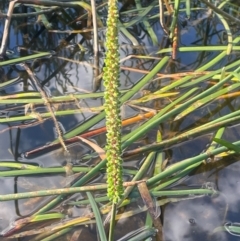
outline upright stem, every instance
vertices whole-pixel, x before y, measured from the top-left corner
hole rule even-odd
[[[121,123],[120,110],[121,102],[120,104],[119,77],[120,61],[118,49],[119,49],[118,36],[118,15],[117,0],[108,0],[108,16],[107,25],[106,44],[107,52],[106,50],[105,66],[103,70],[103,77],[105,89],[105,95],[104,93],[105,102],[104,107],[106,115],[107,144],[106,146],[107,166],[107,171],[108,179],[107,177],[108,189],[108,196],[111,201],[116,204],[120,199],[123,193],[122,171],[121,146]]]

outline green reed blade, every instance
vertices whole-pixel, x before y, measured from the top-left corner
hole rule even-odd
[[[134,104],[143,103],[149,101],[151,101],[155,99],[171,97],[171,96],[175,96],[180,93],[179,92],[175,92],[163,93],[158,94],[158,91],[156,91],[156,92],[145,95],[143,97],[136,99],[128,101],[126,104]]]
[[[15,83],[21,79],[22,78],[19,77],[15,78],[11,80],[9,80],[3,83],[0,83],[0,88],[3,88],[11,85]]]
[[[210,62],[214,61],[215,63],[219,61],[215,61],[220,58],[220,59],[224,57],[227,53],[227,46],[193,46],[191,47],[180,47],[179,46],[178,51],[182,52],[205,51],[223,51],[223,52],[212,60]],[[236,37],[232,42],[234,45],[232,46],[232,50],[239,50],[240,48],[239,46],[236,46],[239,41],[240,41],[240,37]],[[166,48],[161,50],[157,53],[167,53],[172,52],[172,48]],[[199,70],[201,69],[202,71],[208,68],[214,64],[211,63],[207,63],[207,64],[198,69]],[[224,55],[221,57],[219,56]],[[202,69],[203,68],[205,69]]]
[[[46,214],[38,215],[34,216],[26,217],[19,219],[18,219],[10,224],[9,227],[5,228],[1,233],[2,236],[9,236],[12,238],[17,238],[18,234],[10,234],[20,230],[24,228],[27,225],[33,223],[51,220],[56,219],[62,219],[66,216],[64,214],[60,213],[50,213]],[[26,230],[25,233],[26,235],[23,235],[26,236],[35,234],[34,231],[35,230],[29,230],[26,234]]]
[[[0,123],[6,123],[19,121],[36,120],[44,118],[47,118],[52,116],[51,112],[41,113],[37,113],[37,112],[35,113],[27,113],[27,115],[23,116],[10,117],[4,118],[0,118]],[[98,113],[104,108],[102,107],[94,107],[92,108],[87,108],[70,110],[56,111],[54,112],[55,116],[61,116],[79,114],[88,112],[93,113]]]
[[[193,78],[193,76],[187,76],[183,78],[168,85],[164,87],[159,90],[159,93],[164,93],[168,91],[176,88],[177,87],[182,86],[186,87],[183,85],[187,83],[186,82]],[[204,71],[210,68],[215,65],[226,56],[226,51],[224,51],[206,64],[197,69],[196,72]],[[211,74],[200,77],[197,79],[206,79],[206,76],[210,77],[216,74],[217,73],[221,72],[221,68],[219,71],[220,72],[212,72]],[[240,37],[239,40],[240,42]],[[194,82],[195,84],[195,81]]]
[[[44,100],[39,98],[40,99],[22,99],[20,98],[36,97],[40,97],[42,96],[38,93],[40,92],[34,92],[32,93],[22,93],[10,95],[0,96],[0,103],[3,104],[27,103],[40,104],[44,104]],[[71,101],[69,102],[75,101],[79,99],[96,98],[103,97],[104,93],[105,92],[97,92],[97,93],[77,94],[71,94],[64,96],[58,96],[49,98],[50,103],[64,102]],[[122,90],[124,91],[120,91],[121,93],[125,93],[129,90]]]
[[[224,94],[228,93],[232,90],[239,87],[240,85],[239,83],[237,83],[229,86],[223,89],[211,94],[211,95],[205,97],[200,100],[198,100],[189,107],[184,110],[174,118],[174,121],[178,120],[190,113],[194,111],[200,107],[206,104],[211,101],[215,100],[218,97]]]
[[[121,33],[125,36],[126,36],[127,39],[131,41],[132,45],[137,46],[139,46],[139,43],[137,39],[127,30],[121,22],[120,20],[119,23],[119,29]]]
[[[154,170],[153,176],[154,176],[162,172],[162,164],[164,160],[165,155],[164,153],[160,151],[161,152],[157,152],[156,154]],[[156,142],[159,143],[162,141],[162,136],[159,130],[157,133],[157,135]]]
[[[226,51],[226,55],[227,54],[228,48],[228,46],[196,46],[198,47],[193,46],[191,47],[179,47],[178,50],[180,52],[188,52],[205,51]],[[167,48],[159,51],[158,54],[168,53],[172,52],[172,48]],[[240,46],[232,46],[231,50],[232,49],[234,51],[238,51],[240,50]]]
[[[1,171],[0,173],[0,177],[17,176],[33,175],[42,174],[47,174],[51,173],[54,174],[61,173],[65,173],[66,171],[67,170],[63,167],[55,167],[45,168],[38,167],[34,168],[21,170]],[[73,167],[72,170],[74,173],[83,172],[88,172],[92,169],[89,167]],[[23,168],[24,166],[26,165],[22,164]],[[1,162],[0,165],[1,167]],[[12,167],[14,167],[13,165]]]
[[[55,195],[67,194],[76,193],[84,191],[104,190],[107,189],[107,184],[104,184],[100,185],[96,185],[80,187],[62,188],[58,189],[40,190],[42,191],[27,192],[23,193],[11,194],[0,195],[0,201],[15,200],[28,198],[39,197]]]
[[[177,24],[178,14],[180,6],[180,0],[175,0],[174,3],[174,11],[171,24],[170,29],[170,39],[172,39],[174,35],[174,31],[177,26],[176,26]]]
[[[148,211],[145,219],[145,227],[152,227],[153,223],[153,221],[149,213]],[[149,240],[149,238],[144,241],[150,241],[153,239],[150,238]]]
[[[213,195],[218,194],[218,191],[214,190],[206,189],[191,189],[187,190],[173,190],[155,191],[151,191],[152,195],[156,197],[169,196],[173,196],[190,195]]]
[[[0,166],[2,166],[14,168],[22,169],[24,170],[19,170],[1,171],[0,173],[0,177],[19,176],[31,175],[46,174],[53,173],[51,174],[61,173],[65,173],[66,171],[67,170],[63,167],[52,167],[46,168],[36,167],[28,165],[27,166],[24,164],[19,164],[16,167],[14,163],[11,167],[9,164],[4,165],[6,164],[3,163],[3,165],[0,161]],[[88,172],[93,168],[89,167],[72,167],[72,169],[71,169],[74,173],[78,173],[81,172],[86,173]],[[136,170],[132,170],[124,169],[123,167],[123,173],[126,174],[134,175],[136,174]]]
[[[193,86],[212,77],[221,72],[222,70],[223,69],[219,69],[215,71],[211,71],[213,72],[209,74],[207,74],[196,79],[188,83],[186,83],[180,86],[181,87],[186,87]],[[235,67],[238,67],[240,63],[240,61],[234,61],[233,63],[228,65],[224,67],[225,69],[226,70],[231,69]],[[231,74],[235,76],[235,73],[231,72],[227,73],[230,74]],[[222,53],[221,55],[223,55]],[[225,53],[224,54],[225,56]]]
[[[146,174],[146,173],[149,168],[149,167],[154,159],[155,155],[155,152],[150,152],[152,153],[149,153],[144,162],[141,166],[139,170],[133,178],[132,181],[137,181],[143,178],[144,174]],[[119,206],[128,196],[134,188],[134,186],[130,186],[126,188],[123,195],[122,199],[119,201],[117,205]]]
[[[20,57],[13,59],[0,62],[0,66],[3,66],[16,64],[24,62],[31,60],[33,60],[44,57],[49,56],[51,56],[51,53],[49,52],[41,52],[41,53],[29,55],[29,56]]]
[[[41,241],[48,241],[57,240],[55,239],[71,231],[73,229],[71,228],[66,228],[61,230],[60,230],[53,234],[52,234],[49,236],[45,238],[41,239]]]
[[[153,237],[155,236],[157,231],[156,229],[151,227],[146,226],[131,232],[120,239],[116,240],[119,241],[135,241],[144,240],[146,241],[146,238]]]
[[[201,164],[202,164],[202,161],[198,162],[197,163],[190,166],[189,166],[183,170],[182,170],[177,174],[169,179],[170,180],[165,181],[153,189],[156,190],[154,191],[160,190],[176,182],[177,182],[183,178],[185,178],[190,172],[196,168]],[[221,137],[225,129],[226,128],[220,128],[215,135],[215,137]],[[212,143],[206,151],[206,152],[214,150],[216,147],[215,142],[214,144],[214,140]]]
[[[115,223],[117,208],[117,203],[113,202],[112,203],[111,207],[112,206],[110,214],[109,212],[110,216],[110,225],[109,230],[108,241],[113,241],[114,239],[114,237]]]
[[[217,142],[214,141],[214,138],[218,138],[219,140],[221,138],[224,133],[225,129],[225,127],[221,127],[223,128],[219,128],[216,133],[215,136],[212,141],[212,142],[209,146],[206,151],[210,151],[216,148],[217,146]]]
[[[201,164],[202,164],[202,161],[196,163],[192,165],[191,165],[186,168],[182,170],[177,174],[172,177],[166,181],[163,182],[155,187],[154,186],[154,191],[162,190],[163,189],[171,185],[172,184],[182,180],[182,179],[186,178],[189,173],[195,169]]]
[[[227,222],[224,226],[220,226],[216,228],[212,231],[211,236],[218,232],[220,232],[225,231],[234,236],[240,236],[240,228],[239,223],[235,223]]]
[[[185,2],[186,8],[186,12],[187,18],[190,18],[191,12],[191,0],[186,0],[186,4]]]
[[[65,217],[65,215],[61,213],[51,213],[47,214],[43,214],[34,216],[31,217],[29,221],[30,223],[34,222],[38,222],[43,221],[55,219],[61,219]]]
[[[13,102],[11,103],[16,103],[14,102],[16,98],[17,99],[22,98],[27,98],[29,97],[30,99],[35,97],[36,99],[36,97],[40,98],[41,96],[39,92],[23,92],[25,93],[21,93],[6,95],[0,96],[0,101],[1,101],[0,103],[3,103],[1,102],[7,99],[13,99]]]
[[[191,165],[204,160],[208,158],[209,157],[219,154],[228,150],[229,149],[225,147],[221,147],[211,151],[205,152],[204,153],[194,157],[186,159],[185,160],[175,164],[171,166],[167,169],[161,173],[147,180],[146,182],[148,186],[152,186],[153,185],[157,182],[183,169],[190,165]],[[240,146],[240,141],[238,141],[236,142],[232,143],[237,146]]]
[[[228,41],[227,50],[226,54],[229,55],[230,55],[230,54],[233,49],[233,37],[229,26],[227,22],[220,14],[216,14],[221,21],[223,26],[224,26],[226,32],[228,37]]]
[[[52,24],[49,22],[45,14],[41,14],[39,18],[40,18],[40,20],[46,29],[49,30],[53,28]],[[35,6],[34,9],[36,12],[41,12],[42,9],[39,7]]]
[[[223,146],[224,146],[230,150],[232,150],[236,153],[240,153],[240,148],[237,146],[236,146],[230,142],[225,140],[221,139],[214,137],[216,138],[213,138],[214,141],[219,144]]]
[[[181,142],[185,140],[189,140],[189,139],[200,135],[207,132],[208,131],[212,131],[216,129],[233,123],[240,120],[240,111],[236,111],[236,113],[232,113],[227,115],[227,117],[225,116],[219,118],[215,120],[201,126],[185,132],[185,133],[179,135],[170,139],[162,141],[161,143],[153,143],[150,145],[146,145],[144,146],[131,151],[126,151],[123,153],[123,157],[128,157],[126,156],[134,155],[149,151],[156,150],[162,150],[170,146],[171,145]]]
[[[100,212],[96,203],[95,200],[90,192],[86,192],[87,195],[91,206],[95,217],[97,226],[101,241],[107,241],[107,239],[105,231],[102,220]]]
[[[0,167],[4,167],[13,168],[24,170],[31,171],[40,169],[40,167],[35,165],[32,165],[24,163],[14,162],[10,160],[1,160],[0,163]],[[0,174],[1,175],[3,171],[1,171]]]

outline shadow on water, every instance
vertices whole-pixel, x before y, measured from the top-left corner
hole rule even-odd
[[[99,67],[94,66],[92,36],[89,31],[84,32],[88,27],[86,18],[77,19],[86,13],[82,8],[62,8],[50,9],[46,15],[50,25],[47,26],[44,19],[34,15],[17,17],[17,14],[33,13],[37,10],[30,6],[21,4],[14,9],[10,30],[10,37],[8,42],[6,59],[18,58],[40,52],[48,51],[52,54],[46,57],[27,61],[49,97],[57,97],[76,94],[101,93],[104,89],[101,76],[94,76],[97,67],[100,75],[104,64],[104,55],[105,27],[99,28]],[[173,190],[180,190],[185,188],[203,187],[220,191],[219,196],[195,195],[170,197],[162,196],[155,201],[162,201],[160,218],[163,222],[164,241],[203,240],[233,241],[239,238],[224,232],[216,232],[216,228],[228,222],[239,223],[239,199],[240,189],[238,172],[239,168],[238,154],[227,157],[218,156],[219,161],[203,164],[185,178],[169,186]],[[57,138],[53,120],[49,117],[43,120],[40,115],[34,120],[13,121],[0,124],[0,152],[1,160],[16,162],[44,167],[65,167],[70,160],[72,167],[83,167],[90,168],[101,161],[95,151],[87,144],[79,140],[69,145],[70,156],[66,157],[59,145],[53,146],[27,156],[28,152],[50,144]],[[152,18],[151,26],[157,36],[158,45],[154,45],[143,22],[139,21],[128,28],[130,34],[119,33],[120,43],[121,71],[120,75],[121,91],[131,89],[143,75],[152,69],[165,54],[156,54],[159,49],[168,48],[170,44],[161,27],[158,18]],[[164,141],[177,135],[215,119],[225,114],[239,109],[239,97],[229,99],[221,98],[208,103],[177,121],[171,118],[154,128],[128,148],[130,150],[155,143],[157,130],[161,131]],[[228,41],[224,40],[225,29],[218,19],[206,10],[192,11],[191,18],[187,20],[185,12],[179,13],[179,46],[226,45]],[[6,194],[67,187],[83,176],[85,172],[75,175],[66,171],[61,173],[0,177],[1,188],[0,194]],[[89,120],[102,110],[103,96],[79,100],[74,98],[69,102],[64,101],[53,104],[55,112],[59,111],[83,109],[82,113],[77,113],[56,117],[64,134]],[[154,98],[151,94],[171,83],[173,79],[159,75],[133,97],[134,101],[150,94],[151,100],[134,103],[125,103],[122,107],[122,120],[150,111],[160,110],[175,100],[174,95],[166,98]],[[42,197],[0,202],[0,232],[4,233],[11,228],[12,223],[30,215],[52,200],[52,197]],[[27,93],[37,93],[37,88],[21,65],[15,64],[0,67],[0,96]],[[198,155],[206,150],[216,132],[212,131],[165,148],[163,152],[165,159],[163,169],[182,160]],[[20,231],[33,230],[63,222],[67,219],[89,215],[92,211],[90,205],[83,202],[88,198],[84,192],[67,196],[63,203],[52,210],[64,214],[62,219],[41,222],[31,224]],[[179,52],[176,59],[168,62],[161,74],[173,74],[190,72],[207,63],[220,53],[208,51],[196,52]],[[43,104],[20,104],[14,103],[4,104],[0,103],[0,118],[8,118],[31,114],[43,113],[48,111]],[[116,224],[115,240],[127,240],[121,237],[144,226],[146,219],[146,210],[138,214],[121,218]],[[95,223],[88,220],[84,228],[75,227],[68,233],[55,240],[100,240]],[[124,158],[124,168],[129,171],[124,174],[124,181],[130,181],[148,154],[144,153]],[[229,141],[239,140],[239,124],[226,128],[223,138]],[[239,59],[239,52],[234,52],[213,66],[211,70],[218,69]],[[104,149],[105,141],[105,131],[89,137],[91,141]],[[89,182],[94,184],[107,183],[104,169]],[[140,121],[123,127],[122,134],[126,135],[132,132],[144,122]],[[125,15],[124,11],[131,10],[131,4],[121,11],[121,21],[124,23],[136,18],[136,14]],[[125,208],[121,209],[119,214],[141,208],[137,199]],[[208,82],[196,84],[199,93],[211,87],[211,78]],[[39,233],[34,236],[19,238],[14,240],[43,240]],[[175,88],[178,95],[184,95],[191,87]],[[98,12],[102,14],[102,21],[106,21],[106,7],[101,7]],[[2,0],[0,4],[5,13],[8,8],[8,1]],[[105,193],[99,191],[94,193],[94,199],[105,197]],[[151,164],[145,178],[150,177],[155,167]],[[2,36],[4,29],[4,16],[0,21],[0,31]],[[101,120],[92,129],[103,127],[105,122]],[[98,201],[99,208],[106,205],[108,200]],[[149,15],[154,16],[158,13],[158,8],[153,8]],[[239,31],[234,25],[232,29],[234,36],[239,35]],[[17,79],[5,87],[4,83],[13,79]],[[1,171],[10,170],[1,166]],[[72,29],[77,29],[80,33],[73,32]],[[135,56],[148,56],[148,59]],[[0,236],[1,241],[8,240]]]

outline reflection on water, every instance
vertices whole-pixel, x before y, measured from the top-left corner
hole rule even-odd
[[[218,226],[222,226],[224,216],[224,212],[222,212],[221,202],[225,202],[224,198],[218,197],[214,198],[208,197],[204,197],[202,198],[198,198],[193,201],[188,201],[188,200],[173,204],[168,204],[164,211],[164,233],[166,241],[177,241],[188,240],[186,241],[195,240],[214,240],[209,237],[211,230]],[[226,240],[226,233],[222,233],[218,236],[218,240]]]
[[[50,51],[52,56],[28,62],[49,97],[77,93],[84,93],[104,91],[101,75],[104,61],[104,54],[105,28],[99,28],[99,35],[100,55],[98,66],[94,66],[94,61],[92,45],[92,36],[88,33],[76,34],[71,32],[72,26],[70,20],[61,16],[70,16],[74,19],[83,14],[68,7],[65,12],[60,11],[53,15],[48,15],[51,22],[52,29],[45,30],[42,20],[35,16],[24,18],[13,18],[10,28],[10,39],[8,45],[8,58],[21,57],[43,51]],[[219,163],[201,165],[197,170],[179,183],[175,183],[171,188],[179,188],[196,186],[200,187],[207,182],[212,182],[220,192],[219,196],[214,197],[206,196],[174,199],[176,202],[163,205],[160,218],[163,222],[163,228],[165,241],[212,240],[232,241],[238,239],[225,232],[211,233],[215,228],[227,222],[239,223],[240,191],[238,156],[223,159],[220,167]],[[81,142],[69,146],[71,156],[66,158],[61,149],[55,147],[44,152],[32,155],[30,159],[25,158],[24,153],[52,142],[56,138],[53,121],[49,118],[43,122],[40,118],[36,121],[22,121],[5,124],[0,124],[0,155],[2,160],[6,159],[21,162],[30,162],[43,167],[63,167],[70,162],[72,167],[81,166],[90,167],[101,161],[89,146]],[[142,22],[133,25],[127,29],[133,38],[131,39],[122,32],[119,33],[120,41],[120,54],[122,70],[120,76],[121,90],[130,89],[146,73],[153,68],[164,55],[155,53],[160,49],[167,48],[169,44],[158,20],[151,20],[151,26],[157,36],[158,44],[154,44],[150,35]],[[163,139],[168,139],[178,134],[198,126],[233,110],[239,109],[239,97],[232,102],[224,99],[216,101],[200,108],[186,117],[177,121],[171,119],[156,127],[131,146],[133,148],[156,142],[156,130],[161,130]],[[221,37],[224,28],[215,18],[209,19],[209,12],[204,10],[192,11],[191,19],[186,18],[185,13],[181,13],[179,20],[180,46],[197,46],[210,44],[225,44],[226,40]],[[1,189],[0,194],[16,193],[69,186],[71,182],[79,179],[82,174],[72,175],[71,168],[64,173],[0,178]],[[52,198],[33,198],[0,203],[0,232],[7,229],[11,229],[14,221],[29,215],[40,208],[44,204],[52,200]],[[151,99],[151,94],[174,81],[169,77],[154,79],[133,97],[135,99],[146,95],[150,95],[150,101],[141,103],[137,107],[124,104],[121,111],[123,119],[146,112],[146,108],[160,110],[165,106],[173,101],[175,97]],[[54,106],[54,111],[84,108],[84,113],[58,117],[63,132],[67,132],[73,128],[80,125],[95,115],[91,108],[103,106],[103,97],[78,100],[73,99],[72,104],[60,103]],[[190,157],[197,155],[207,149],[214,133],[210,133],[178,144],[168,149],[164,153],[167,159],[166,164],[168,168],[173,164]],[[218,52],[182,52],[178,53],[177,59],[168,63],[161,73],[171,74],[181,72],[191,71],[209,62]],[[17,81],[5,88],[0,87],[1,95],[36,91],[36,87],[22,68],[18,65],[0,67],[0,83],[19,77]],[[65,219],[93,214],[89,204],[79,205],[70,203],[87,199],[85,193],[77,193],[68,198],[63,204],[53,210],[64,214]],[[116,240],[133,231],[138,230],[145,225],[146,211],[128,218],[120,219],[116,225]],[[80,230],[76,227],[67,235],[63,236],[62,240],[96,240],[97,232],[95,224],[91,223]],[[24,115],[27,109],[25,105],[14,104],[0,104],[0,118]],[[146,155],[140,155],[126,158],[124,168],[137,171]],[[239,126],[228,128],[223,137],[230,141],[239,140]],[[234,53],[213,67],[217,69],[239,58],[238,53]],[[91,138],[102,148],[105,144],[105,132]],[[124,135],[132,132],[143,123],[137,122],[123,128]],[[104,172],[95,176],[91,183],[105,183],[106,177]],[[130,211],[143,208],[142,203],[136,202],[129,205],[124,211]],[[36,105],[28,108],[40,113],[45,112],[46,108],[41,105]],[[123,23],[135,18],[136,14],[126,16],[122,12],[121,19]],[[86,27],[86,18],[75,23],[81,30]],[[210,83],[197,84],[199,93],[210,86]],[[26,6],[21,5],[16,8],[16,13],[25,12]],[[1,9],[7,9],[8,1],[0,1]],[[188,91],[188,87],[181,89],[175,88],[178,93],[183,94]],[[124,177],[126,181],[130,180],[133,174],[126,173]],[[95,128],[104,126],[104,119],[94,126]],[[153,170],[153,163],[145,175],[150,176]],[[95,198],[102,196],[106,197],[105,193],[96,192]],[[233,35],[239,35],[238,29],[234,27],[232,31]],[[3,17],[0,21],[0,31],[3,32]],[[158,14],[158,8],[154,7],[151,14]],[[107,203],[106,199],[98,204],[102,207]],[[156,207],[156,216],[160,216],[160,208]],[[18,240],[32,240],[32,236]],[[33,229],[41,228],[41,225],[35,225]],[[6,241],[5,237],[0,237],[0,241]],[[97,68],[100,75],[95,76]],[[29,6],[28,12],[34,12]],[[141,55],[149,58],[140,58]]]

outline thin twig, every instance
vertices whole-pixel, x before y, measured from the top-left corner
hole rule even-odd
[[[7,16],[5,21],[4,30],[3,34],[1,47],[0,50],[0,55],[6,54],[5,53],[7,45],[8,38],[9,34],[9,29],[12,16],[15,3],[19,0],[14,0],[16,1],[11,1],[9,4],[9,6]]]
[[[211,3],[206,0],[201,0],[201,2],[202,2],[207,5],[207,6],[213,10],[217,13],[225,17],[225,18],[229,18],[227,19],[234,21],[236,23],[240,24],[240,20],[227,13],[215,6]]]
[[[167,36],[169,35],[169,31],[166,26],[165,24],[164,13],[164,9],[163,0],[159,0],[159,10],[160,24],[162,27],[164,31],[167,35]]]
[[[39,81],[28,66],[26,65],[28,64],[22,64],[22,65],[25,69],[29,75],[29,76],[37,87],[42,97],[45,102],[45,104],[48,109],[49,113],[50,113],[54,123],[56,130],[56,131],[58,135],[59,141],[61,144],[63,148],[66,152],[66,153],[70,153],[69,152],[66,145],[65,145],[63,137],[63,134],[58,122],[54,113],[54,109],[53,109],[51,104],[48,98],[48,97],[44,91]]]

